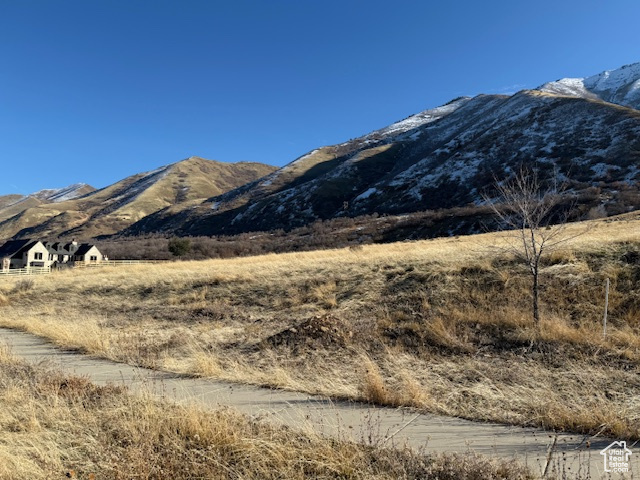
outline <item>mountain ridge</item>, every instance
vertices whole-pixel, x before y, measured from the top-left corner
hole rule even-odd
[[[449,233],[471,233],[469,210],[481,208],[486,191],[496,179],[508,177],[522,164],[534,168],[545,178],[558,174],[570,181],[569,194],[581,200],[579,215],[587,216],[595,209],[604,214],[619,214],[640,207],[640,62],[584,78],[565,78],[510,95],[482,94],[472,97],[459,97],[441,106],[422,111],[390,125],[342,143],[316,148],[279,168],[250,164],[218,164],[214,172],[202,158],[194,157],[133,176],[73,200],[37,205],[9,218],[2,218],[7,208],[0,202],[0,236],[45,233],[95,235],[160,233],[167,235],[210,235],[297,228],[321,220],[377,214],[400,215],[418,211],[466,208],[466,219],[457,230],[452,220]],[[251,170],[252,174],[239,175],[238,168]]]
[[[64,198],[64,192],[46,190],[38,196],[24,197],[38,200],[38,204],[30,201],[27,207],[7,218],[0,207],[0,237],[21,237],[34,235],[91,237],[114,234],[147,215],[170,205],[189,205],[260,177],[276,168],[255,162],[230,163],[213,161],[194,156],[153,170],[132,175],[118,182],[73,198]]]
[[[599,99],[607,102],[629,107],[640,110],[640,62],[626,65],[614,70],[608,70],[592,76],[583,78],[565,78],[543,84],[538,89],[545,92],[591,99]]]
[[[482,95],[460,101],[458,105],[432,122],[426,122],[401,130],[387,127],[342,144],[315,149],[262,179],[208,200],[206,204],[186,212],[161,211],[133,225],[126,233],[171,232],[184,235],[233,234],[251,230],[292,229],[322,219],[372,214],[401,214],[422,210],[458,207],[481,202],[481,189],[492,183],[495,176],[506,176],[521,163],[534,164],[550,173],[558,166],[563,175],[574,177],[577,194],[592,186],[613,191],[615,182],[637,182],[640,157],[640,114],[637,110],[596,99],[561,95],[534,89],[510,95]],[[632,206],[637,209],[639,203],[633,199]],[[609,193],[604,192],[600,199],[604,201]]]

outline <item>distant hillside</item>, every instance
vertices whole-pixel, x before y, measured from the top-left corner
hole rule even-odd
[[[25,198],[24,196],[16,194],[8,195],[0,196],[0,208],[5,208],[16,203],[21,200]]]
[[[67,187],[56,189],[47,189],[36,192],[30,195],[31,196],[39,199],[47,203],[56,203],[74,199],[90,193],[96,190],[94,187],[83,183],[77,183],[79,184],[74,184]]]
[[[404,214],[417,211],[446,209],[459,207],[480,208],[483,194],[496,178],[504,178],[523,164],[539,171],[544,178],[559,174],[561,179],[570,179],[569,194],[581,199],[584,215],[618,214],[640,207],[640,111],[634,108],[640,87],[640,63],[585,79],[563,80],[512,95],[482,95],[472,98],[459,98],[442,107],[422,112],[390,126],[338,145],[318,148],[259,180],[210,199],[201,205],[188,210],[170,208],[144,218],[125,231],[130,234],[155,232],[188,235],[233,234],[257,230],[292,229],[323,219],[375,214]],[[450,233],[470,233],[464,229],[452,224]],[[560,85],[571,85],[574,90],[561,89]]]
[[[0,238],[35,236],[76,236],[86,238],[116,233],[144,217],[166,207],[178,205],[182,207],[200,203],[207,198],[220,194],[272,172],[276,168],[264,164],[247,162],[232,164],[192,157],[183,161],[168,165],[153,171],[134,175],[102,189],[77,197],[71,196],[68,190],[48,190],[17,200],[27,203],[27,208],[14,204],[0,208]]]
[[[11,218],[23,212],[28,209],[44,204],[53,203],[74,199],[95,191],[95,187],[82,183],[58,189],[49,189],[36,192],[26,196],[20,195],[12,195],[0,196],[0,222]]]

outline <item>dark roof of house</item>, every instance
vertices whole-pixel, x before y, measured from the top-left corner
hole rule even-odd
[[[96,245],[90,244],[80,244],[75,252],[73,252],[73,255],[79,256],[84,255],[92,248]]]
[[[46,246],[49,253],[56,255],[70,255],[70,252],[62,247],[58,248],[57,249],[55,245],[50,245]]]
[[[61,242],[57,242],[55,243],[46,245],[50,253],[54,254],[58,254],[69,255],[70,253]]]
[[[0,247],[0,258],[17,258],[21,256],[24,251],[28,250],[38,243],[38,240],[28,239],[21,240],[12,240],[7,242]]]

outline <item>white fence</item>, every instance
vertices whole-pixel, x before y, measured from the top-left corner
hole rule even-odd
[[[50,274],[52,271],[51,267],[27,267],[20,269],[14,269],[0,270],[0,276],[12,276],[35,275]]]
[[[72,268],[87,268],[106,267],[147,264],[165,263],[167,261],[157,260],[103,260],[103,261],[91,263],[84,263],[80,262],[72,264]]]
[[[67,268],[88,268],[111,267],[131,265],[150,264],[163,263],[167,261],[147,260],[109,260],[92,263],[70,263],[63,266],[60,270],[64,270]],[[14,269],[0,270],[0,277],[5,276],[43,275],[58,271],[58,269],[49,267],[26,267],[28,268]]]

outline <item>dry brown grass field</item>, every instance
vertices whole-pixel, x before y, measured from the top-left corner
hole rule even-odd
[[[0,278],[0,324],[40,334],[59,344],[110,359],[172,371],[386,404],[411,406],[421,410],[472,419],[538,426],[564,431],[597,433],[623,439],[640,439],[640,219],[637,214],[590,222],[588,231],[568,242],[546,259],[541,272],[541,324],[535,325],[531,318],[529,279],[525,266],[495,249],[505,240],[502,233],[344,249],[219,260],[77,270],[22,280]],[[603,338],[604,279],[611,279],[607,338]],[[583,232],[585,224],[571,224],[568,232]]]
[[[301,432],[251,420],[230,410],[206,412],[192,406],[178,406],[155,401],[146,396],[132,396],[119,386],[98,387],[82,378],[66,376],[54,370],[21,363],[0,348],[0,479],[50,480],[56,478],[95,479],[260,479],[281,478],[356,479],[437,478],[448,480],[534,479],[526,469],[513,462],[493,460],[472,454],[427,456],[408,449],[394,449],[327,439],[313,433],[311,429]]]

